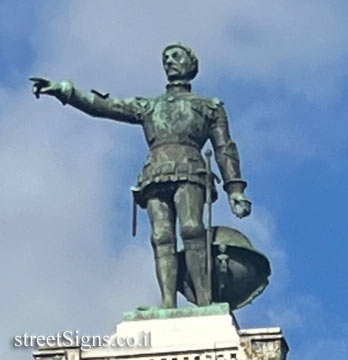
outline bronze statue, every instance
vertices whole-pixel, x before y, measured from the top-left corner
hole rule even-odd
[[[176,246],[175,224],[178,217],[184,248],[184,260],[194,293],[194,302],[199,306],[208,305],[212,300],[209,294],[206,267],[207,250],[205,241],[206,233],[203,222],[203,213],[206,194],[206,164],[200,152],[208,139],[211,141],[232,211],[238,218],[250,215],[251,204],[244,195],[246,184],[242,179],[237,148],[230,136],[227,118],[223,103],[217,99],[208,99],[192,93],[190,81],[198,74],[198,59],[190,47],[177,43],[166,47],[163,52],[163,64],[168,80],[165,93],[157,98],[146,98],[138,97],[122,100],[97,91],[85,92],[76,88],[71,81],[53,82],[40,78],[30,78],[34,82],[33,91],[38,99],[42,94],[56,96],[64,105],[68,104],[92,116],[112,119],[118,121],[142,126],[150,152],[133,190],[135,202],[141,207],[147,209],[152,229],[151,239],[156,261],[156,271],[162,297],[162,308],[176,308],[176,293],[179,288],[178,281],[178,256]],[[221,298],[225,285],[221,285],[217,295]],[[215,201],[217,193],[213,185],[212,196]],[[228,257],[226,253],[225,268],[226,273]]]

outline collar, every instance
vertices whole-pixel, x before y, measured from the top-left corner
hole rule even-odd
[[[186,92],[186,93],[191,91],[191,83],[187,81],[178,80],[170,82],[166,85],[166,92],[167,94],[171,94],[181,92]]]

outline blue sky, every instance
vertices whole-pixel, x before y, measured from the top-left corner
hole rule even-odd
[[[168,42],[179,41],[192,45],[200,59],[201,68],[193,90],[205,96],[218,97],[225,102],[229,115],[231,130],[240,150],[243,174],[249,184],[247,192],[253,203],[253,216],[243,220],[233,219],[223,193],[214,210],[214,223],[236,227],[245,232],[259,249],[271,258],[273,273],[269,288],[254,304],[236,313],[241,327],[282,326],[291,348],[290,359],[348,359],[347,264],[346,183],[348,179],[348,85],[348,48],[346,44],[348,6],[344,0],[300,0],[188,1],[179,0],[175,2],[130,0],[124,1],[99,0],[51,1],[2,1],[0,5],[0,160],[2,171],[0,182],[0,216],[2,248],[0,259],[0,272],[3,295],[1,299],[1,355],[19,360],[30,357],[30,352],[13,349],[9,344],[13,336],[24,332],[47,335],[64,330],[77,330],[85,334],[110,334],[124,311],[143,304],[158,304],[159,296],[154,274],[146,213],[140,213],[139,236],[134,240],[130,235],[131,200],[128,188],[133,185],[147,152],[140,128],[93,119],[48,97],[36,100],[30,92],[29,75],[45,76],[55,80],[72,79],[78,87],[88,90],[92,88],[120,97],[160,95],[166,81],[161,66],[161,51]]]

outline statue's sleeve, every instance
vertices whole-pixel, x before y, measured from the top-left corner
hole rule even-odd
[[[91,90],[90,92],[83,91],[76,88],[71,81],[66,81],[61,83],[63,88],[62,95],[60,99],[63,104],[68,104],[94,117],[100,117],[133,124],[142,124],[142,116],[146,108],[148,99],[138,97],[126,99],[111,98],[108,94],[102,94],[95,90]]]
[[[209,137],[214,148],[215,158],[221,173],[224,185],[224,189],[229,193],[235,190],[239,191],[239,189],[243,190],[246,184],[241,178],[240,162],[238,150],[236,144],[231,137],[228,124],[227,115],[222,102],[217,99],[213,99],[210,105],[211,110],[209,134]],[[244,183],[244,187],[240,185]]]

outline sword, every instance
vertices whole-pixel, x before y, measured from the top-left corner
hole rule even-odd
[[[131,223],[132,231],[132,236],[135,237],[137,232],[137,210],[136,193],[138,192],[138,188],[136,187],[131,187],[132,196],[133,200],[132,209],[132,225]]]
[[[134,237],[136,236],[137,224],[137,205],[135,199],[133,199],[132,217],[132,236]]]
[[[212,152],[209,148],[205,153],[206,161],[206,193],[207,215],[207,225],[206,246],[207,254],[206,269],[208,281],[207,288],[208,286],[209,300],[210,304],[212,300],[212,267],[211,250],[211,246],[213,239],[212,216],[212,187],[213,177],[211,169],[211,162]]]

